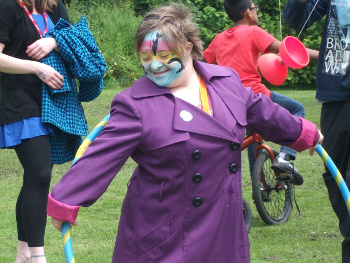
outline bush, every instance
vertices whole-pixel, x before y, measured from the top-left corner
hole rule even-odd
[[[129,86],[138,78],[143,74],[139,59],[134,50],[133,42],[137,26],[139,25],[141,18],[134,16],[131,6],[126,1],[122,5],[118,5],[107,3],[95,5],[91,8],[77,1],[72,1],[71,5],[68,6],[69,15],[72,23],[76,23],[84,13],[87,18],[89,27],[94,36],[98,46],[106,61],[108,68],[106,73],[104,79],[125,87]]]

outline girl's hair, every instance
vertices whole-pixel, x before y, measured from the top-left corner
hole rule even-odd
[[[192,56],[194,59],[201,60],[203,49],[202,42],[199,36],[200,32],[196,25],[193,21],[189,11],[183,4],[172,4],[168,6],[164,6],[154,9],[147,13],[138,28],[134,40],[134,44],[136,52],[139,52],[140,48],[145,37],[150,31],[158,30],[168,37],[169,43],[168,47],[179,55],[182,60],[184,60],[184,53],[185,45],[189,42],[193,42]]]
[[[238,21],[242,19],[245,11],[249,8],[250,8],[252,4],[252,0],[225,0],[224,3],[224,8],[229,18],[234,22]]]
[[[57,5],[58,0],[35,0],[35,5],[36,9],[39,13],[43,13],[48,11],[52,11],[52,7]],[[33,10],[33,5],[31,1],[29,0],[22,0],[30,12],[34,11]],[[19,0],[15,0],[18,4],[19,4]]]

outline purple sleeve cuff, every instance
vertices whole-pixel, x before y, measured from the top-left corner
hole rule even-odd
[[[47,214],[53,218],[56,219],[66,222],[72,223],[76,220],[80,206],[70,206],[65,204],[58,201],[53,198],[51,192],[48,196]]]
[[[318,131],[316,125],[306,119],[300,118],[302,124],[302,128],[301,133],[298,139],[292,144],[287,147],[289,147],[299,152],[306,150],[315,145],[314,142],[316,138],[314,138],[318,135],[319,137]]]

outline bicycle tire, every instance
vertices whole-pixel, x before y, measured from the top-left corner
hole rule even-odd
[[[250,228],[251,230],[252,220],[252,212],[249,203],[245,200],[247,199],[243,198],[243,213],[246,229],[249,234]]]
[[[288,182],[276,181],[275,172],[271,168],[271,159],[267,151],[264,150],[259,154],[254,166],[252,178],[252,192],[254,202],[257,210],[262,220],[268,225],[278,225],[287,222],[291,214],[292,208],[292,203],[293,191],[292,184]],[[275,151],[273,151],[275,157],[279,154]],[[265,179],[265,183],[261,182]]]

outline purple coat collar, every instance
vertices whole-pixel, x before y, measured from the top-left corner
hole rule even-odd
[[[217,137],[230,140],[235,140],[235,135],[234,131],[235,123],[231,116],[242,126],[246,125],[246,110],[244,101],[242,99],[241,94],[237,93],[240,89],[234,86],[241,85],[239,81],[232,81],[233,78],[226,78],[236,74],[233,70],[215,65],[202,62],[194,61],[194,66],[204,80],[213,103],[214,113],[214,118],[210,117],[201,110],[180,99],[174,99],[175,104],[174,125],[174,129]],[[160,88],[151,81],[145,75],[133,83],[131,90],[131,96],[136,99],[151,97],[162,96],[167,95],[173,97],[172,93],[166,88]],[[195,118],[190,122],[184,122],[180,117],[181,110],[188,110],[193,113]],[[227,79],[228,84],[223,84],[217,79]],[[208,124],[203,128],[203,123]],[[220,112],[220,115],[215,114]],[[237,98],[234,100],[231,98]]]

